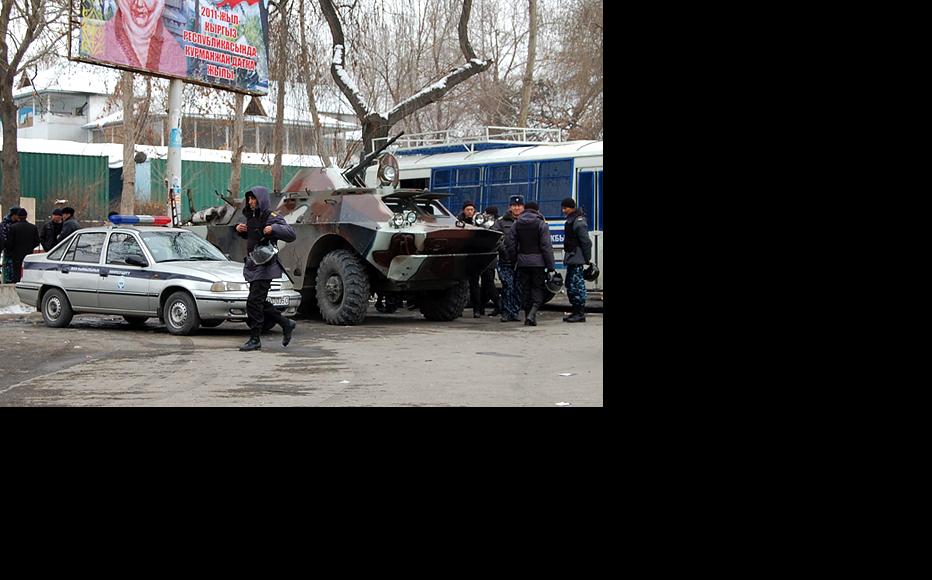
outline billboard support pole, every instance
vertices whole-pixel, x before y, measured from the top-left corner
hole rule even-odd
[[[172,227],[180,227],[182,222],[181,215],[182,208],[181,203],[181,148],[182,144],[181,123],[181,113],[183,81],[172,78],[169,87],[169,97],[168,102],[169,113],[168,117],[169,125],[169,142],[167,164],[169,214],[172,220]]]

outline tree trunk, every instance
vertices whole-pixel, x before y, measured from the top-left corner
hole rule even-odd
[[[309,58],[309,53],[306,35],[306,15],[304,5],[304,0],[300,0],[299,6],[300,26],[300,50],[302,64],[301,68],[305,75],[305,87],[314,126],[315,152],[320,158],[324,167],[331,167],[331,156],[329,148],[324,139],[315,97],[314,90],[318,80],[312,76]]]
[[[3,207],[4,212],[8,212],[9,208],[18,205],[21,196],[20,177],[20,166],[17,145],[17,108],[13,100],[12,93],[13,84],[12,79],[0,79],[0,122],[2,122],[3,142],[0,158],[0,167],[2,167],[2,194],[0,194],[0,203]]]
[[[134,208],[135,198],[135,162],[134,158],[135,132],[135,121],[133,97],[133,73],[126,71],[122,74],[123,106],[123,183],[121,201],[119,210],[122,215],[132,215],[136,212]]]
[[[522,93],[522,99],[519,114],[518,127],[527,127],[528,108],[529,109],[533,79],[533,72],[536,54],[537,34],[537,0],[529,0],[529,38],[527,63],[523,80]]]
[[[240,185],[243,146],[244,122],[243,114],[244,112],[244,102],[245,96],[241,93],[235,93],[233,132],[231,140],[231,149],[232,153],[231,164],[230,189],[234,197],[239,197]]]
[[[276,97],[276,117],[273,132],[273,142],[274,160],[272,172],[273,182],[273,191],[281,191],[282,183],[282,158],[284,146],[285,93],[286,89],[286,80],[289,61],[287,57],[288,19],[287,4],[285,0],[280,0],[278,7],[280,16],[279,27],[278,45],[275,54],[277,62],[278,91]]]

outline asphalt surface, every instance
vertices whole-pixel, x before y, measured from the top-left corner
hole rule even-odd
[[[526,327],[519,323],[502,323],[496,318],[475,319],[468,308],[463,318],[444,323],[427,321],[417,311],[380,314],[373,307],[362,326],[334,327],[315,320],[299,320],[292,343],[285,349],[278,327],[262,338],[263,350],[244,354],[236,349],[249,336],[245,325],[227,323],[189,337],[173,336],[153,318],[141,329],[133,329],[118,316],[77,315],[67,329],[46,328],[39,313],[0,315],[0,363],[6,371],[0,374],[0,406],[507,406],[574,407],[603,405],[602,313],[589,314],[586,324],[564,324],[560,295],[538,317],[539,327]],[[592,300],[593,310],[600,310],[601,299]]]

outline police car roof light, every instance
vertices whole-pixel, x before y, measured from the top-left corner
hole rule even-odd
[[[109,221],[115,225],[167,225],[171,223],[171,218],[167,216],[135,215],[114,215],[109,217]]]

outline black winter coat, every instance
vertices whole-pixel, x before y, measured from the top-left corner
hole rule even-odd
[[[259,243],[270,239],[274,244],[279,241],[290,242],[296,240],[296,235],[292,227],[280,216],[271,210],[270,196],[267,188],[261,187],[254,187],[252,191],[259,203],[255,213],[249,208],[248,203],[242,214],[247,218],[247,232],[236,232],[241,237],[247,240],[247,254],[244,265],[244,277],[247,282],[258,280],[273,280],[278,278],[285,272],[277,256],[266,264],[256,265],[248,255]],[[264,236],[263,231],[266,226],[272,226],[272,235]]]
[[[508,262],[516,264],[516,268],[529,267],[544,267],[550,270],[555,269],[555,262],[548,225],[541,213],[535,210],[525,210],[516,221],[514,226],[508,232],[506,236],[505,245]]]
[[[15,261],[21,261],[35,249],[40,243],[38,229],[35,225],[26,221],[21,221],[11,225],[8,230],[7,238],[5,244],[5,249],[8,255]]]

